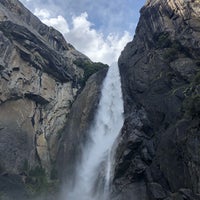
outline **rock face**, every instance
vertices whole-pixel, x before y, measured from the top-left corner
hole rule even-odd
[[[104,78],[106,74],[107,70],[105,69],[93,75],[87,82],[85,87],[72,106],[71,111],[69,115],[65,126],[63,130],[62,129],[63,134],[62,134],[59,146],[59,151],[57,157],[57,163],[58,167],[59,177],[66,177],[71,180],[76,177],[74,177],[75,167],[81,160],[80,156],[84,146],[84,143],[87,142],[87,133],[93,121],[95,112],[97,108],[99,102],[101,91],[101,86]]]
[[[119,64],[122,81],[122,88],[124,97],[125,117],[125,122],[122,131],[118,149],[117,150],[115,172],[113,183],[113,187],[114,199],[154,200],[163,199],[167,200],[184,199],[200,199],[200,109],[200,18],[200,4],[199,0],[188,1],[184,0],[149,0],[141,10],[141,15],[134,39],[126,46],[119,59]]]
[[[60,139],[65,137],[63,133],[67,134],[68,130],[65,126],[71,115],[74,117],[78,114],[77,120],[82,119],[83,125],[81,121],[75,121],[85,132],[89,125],[92,114],[95,109],[95,105],[89,105],[88,101],[98,102],[99,89],[107,70],[100,72],[87,80],[91,74],[108,66],[98,63],[93,63],[85,56],[80,53],[64,40],[63,36],[57,31],[51,27],[46,26],[17,0],[0,0],[0,104],[0,188],[5,179],[4,175],[9,178],[12,175],[11,181],[19,179],[24,180],[35,174],[40,176],[46,173],[50,178],[53,171],[53,177],[57,173],[55,169],[59,150]],[[74,110],[75,114],[70,114],[71,110],[78,109],[73,106],[82,97],[83,104],[79,107],[81,110]],[[63,156],[66,165],[69,152]],[[67,145],[63,138],[61,143]],[[81,131],[75,134],[80,137]],[[16,175],[20,175],[18,178],[12,178]],[[58,165],[63,168],[62,164]],[[86,90],[84,88],[86,82]],[[0,191],[0,199],[2,194]]]

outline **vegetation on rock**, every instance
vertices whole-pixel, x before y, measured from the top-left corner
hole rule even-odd
[[[76,59],[78,60],[74,61],[74,65],[75,63],[76,65],[84,70],[84,76],[82,80],[80,81],[82,85],[85,85],[86,82],[91,75],[103,69],[108,68],[108,65],[104,64],[100,62],[95,62],[85,61],[81,59]]]

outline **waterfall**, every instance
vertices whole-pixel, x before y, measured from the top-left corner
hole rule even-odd
[[[118,66],[117,64],[112,64],[109,68],[107,75],[104,81],[101,93],[101,98],[98,106],[96,115],[92,126],[89,132],[89,139],[88,143],[84,146],[83,153],[81,163],[77,166],[76,175],[76,179],[73,188],[65,194],[65,200],[107,200],[109,193],[109,183],[111,174],[112,160],[111,150],[114,142],[118,135],[123,124],[123,104],[121,88],[121,84]]]

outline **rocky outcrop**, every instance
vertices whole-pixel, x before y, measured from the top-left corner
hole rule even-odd
[[[85,57],[77,52],[77,56],[72,53],[77,51],[65,42],[61,34],[52,28],[50,28],[43,24],[27,10],[17,1],[0,1],[1,5],[1,19],[0,23],[1,45],[1,69],[0,73],[1,77],[0,81],[1,89],[0,93],[1,111],[1,133],[2,137],[1,144],[1,166],[8,171],[20,171],[25,160],[32,166],[39,162],[37,159],[41,161],[43,166],[48,169],[50,166],[50,160],[54,158],[55,151],[51,148],[51,144],[55,142],[55,135],[63,126],[66,120],[66,116],[80,86],[75,81],[83,75],[83,70],[76,67],[72,62],[78,57]],[[16,139],[23,140],[24,136],[19,134],[22,132],[26,135],[27,141],[23,141],[28,145],[30,151],[25,152],[25,157],[22,152],[18,152],[19,148],[22,144],[14,148],[17,144]],[[9,159],[3,159],[5,155],[4,149],[10,148],[16,153],[11,152],[6,155],[14,161],[9,161]],[[38,157],[33,159],[31,155],[35,156],[37,151]],[[16,161],[15,157],[21,160]],[[53,152],[48,152],[50,148]],[[70,68],[74,71],[70,72]]]
[[[73,104],[81,98],[86,102],[80,109],[79,114],[80,117],[91,119],[92,112],[96,107],[88,103],[91,97],[94,103],[98,101],[99,88],[106,73],[106,69],[90,79],[90,75],[108,66],[99,63],[94,63],[67,43],[61,34],[53,28],[45,25],[17,0],[0,0],[0,100],[0,184],[7,177],[9,182],[15,182],[19,178],[23,183],[30,179],[32,179],[27,182],[40,186],[38,182],[47,176],[47,178],[55,177],[57,173],[55,169],[60,140],[65,126],[71,115],[70,112]],[[73,122],[88,129],[88,121],[84,119],[83,124],[79,121]],[[66,153],[63,159],[66,160],[68,155]],[[20,176],[17,178],[11,178],[16,175]],[[67,145],[67,141],[61,141]],[[92,97],[93,92],[96,96]],[[86,95],[83,94],[86,89]],[[89,77],[88,84],[86,82]],[[72,153],[69,150],[68,154]]]
[[[59,146],[59,151],[57,157],[57,163],[58,167],[59,177],[63,178],[67,177],[67,184],[71,183],[75,177],[74,173],[77,165],[81,162],[81,157],[84,146],[88,139],[87,134],[90,127],[94,119],[94,115],[98,105],[100,97],[102,83],[107,71],[107,68],[93,75],[87,82],[85,87],[72,106],[71,111],[69,115],[65,126],[63,130],[62,129],[62,134]]]
[[[113,192],[115,195],[115,199],[132,199],[137,200],[150,199],[154,200],[159,199],[175,200],[176,199],[200,199],[200,162],[199,158],[200,142],[199,134],[200,114],[199,110],[200,100],[200,71],[200,23],[199,19],[200,13],[200,5],[198,0],[191,1],[179,0],[153,0],[147,2],[145,6],[141,9],[141,15],[134,39],[126,46],[119,59],[119,64],[122,82],[122,87],[124,99],[125,115],[125,122],[122,131],[118,149],[117,150]]]

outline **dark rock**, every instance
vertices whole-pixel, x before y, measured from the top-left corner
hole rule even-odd
[[[29,93],[26,93],[25,96],[25,97],[30,99],[42,105],[48,104],[50,102],[41,96],[36,94]]]
[[[189,199],[193,200],[194,198],[194,200],[200,198],[199,196],[198,198],[198,196],[193,194],[193,192],[189,189],[180,189],[179,192],[183,197],[183,199]]]
[[[153,158],[149,153],[147,148],[145,146],[141,151],[141,156],[142,160],[143,160],[147,163],[151,162]]]
[[[0,176],[0,186],[1,190],[0,195],[0,199],[5,200],[3,199],[15,200],[16,198],[16,197],[23,200],[24,199],[28,198],[29,194],[28,194],[25,186],[22,181],[21,177],[17,175],[9,175],[5,176]],[[10,192],[11,191],[13,192]]]
[[[115,195],[112,196],[111,199],[116,200],[126,200],[130,199],[139,200],[144,200],[148,199],[147,193],[146,190],[146,186],[144,182],[130,183],[125,183],[125,181],[123,181],[124,185],[123,184],[122,186],[120,182],[121,187],[121,189],[119,193],[113,192]]]
[[[146,166],[144,162],[138,157],[136,157],[132,162],[132,172],[136,174],[140,174],[144,173],[144,172],[146,168]]]
[[[119,59],[119,65],[121,77],[125,111],[125,121],[116,154],[115,178],[113,183],[116,191],[125,192],[130,192],[120,187],[127,182],[136,184],[143,180],[147,185],[147,191],[151,191],[147,199],[197,199],[200,192],[199,182],[200,178],[199,146],[200,142],[199,137],[199,126],[200,122],[199,113],[199,84],[199,61],[200,55],[199,51],[200,45],[199,16],[199,3],[195,1],[172,0],[168,1],[162,0],[149,0],[141,10],[141,15],[133,41],[127,44]],[[143,173],[141,168],[141,173],[139,179],[134,178],[138,164],[132,165],[138,158],[145,163]],[[189,188],[184,194],[179,192],[181,188]],[[133,147],[134,151],[128,151],[129,147]],[[124,172],[120,174],[120,169]],[[139,115],[142,111],[143,115]]]
[[[164,190],[161,185],[160,185],[157,183],[149,183],[148,186],[148,191],[150,199],[157,200],[165,199],[166,195],[165,191]]]
[[[127,142],[127,146],[129,149],[133,149],[133,150],[138,148],[142,143],[143,141],[141,137],[135,134],[134,133],[134,132],[128,137]]]

